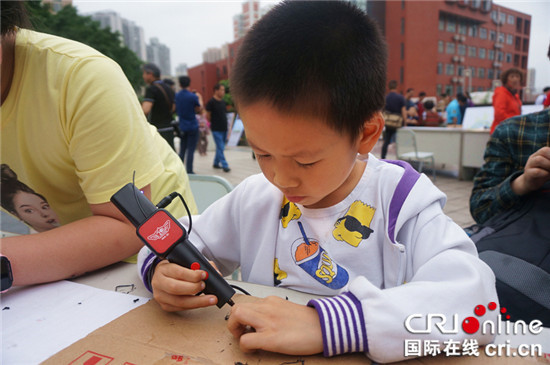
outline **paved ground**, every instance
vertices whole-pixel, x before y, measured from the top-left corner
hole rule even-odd
[[[253,174],[261,172],[257,163],[252,157],[251,149],[247,147],[228,147],[226,150],[226,158],[232,170],[227,173],[212,167],[214,152],[212,149],[214,145],[211,140],[208,147],[209,150],[206,156],[201,156],[197,153],[195,154],[194,169],[197,174],[216,175],[221,176],[225,178],[235,186],[245,178]],[[451,217],[456,223],[462,227],[466,227],[475,223],[469,212],[469,198],[473,184],[472,181],[459,181],[456,177],[452,166],[447,166],[445,171],[438,171],[438,173],[435,185],[447,195],[447,203],[444,209],[445,213]],[[390,146],[387,158],[395,158],[395,152],[391,145]],[[380,144],[378,144],[373,152],[376,156],[380,157]],[[432,173],[427,173],[430,178]]]

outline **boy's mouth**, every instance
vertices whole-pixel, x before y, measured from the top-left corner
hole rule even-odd
[[[304,199],[306,197],[302,196],[288,196],[288,195],[286,196],[289,201],[294,203],[298,203]]]

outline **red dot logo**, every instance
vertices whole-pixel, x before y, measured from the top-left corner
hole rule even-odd
[[[462,321],[462,329],[468,334],[473,334],[478,331],[480,324],[479,326],[479,321],[474,317],[468,317]]]
[[[477,316],[483,316],[485,314],[486,310],[484,306],[483,305],[479,305],[475,307],[474,312]]]
[[[488,305],[489,310],[493,311],[494,310],[497,308],[497,304],[494,302],[490,302]]]

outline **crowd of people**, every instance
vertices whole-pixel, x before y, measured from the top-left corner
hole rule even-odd
[[[476,247],[464,230],[443,213],[446,196],[426,177],[402,162],[380,160],[371,153],[386,125],[381,109],[402,119],[402,125],[461,125],[468,97],[434,100],[421,91],[416,102],[412,87],[402,96],[395,81],[389,81],[390,92],[386,95],[387,47],[375,22],[351,3],[284,1],[260,19],[244,38],[232,71],[231,91],[262,173],[245,179],[233,191],[194,218],[189,239],[225,276],[240,267],[243,281],[303,291],[319,296],[303,306],[275,297],[233,305],[226,325],[244,351],[263,350],[293,355],[363,353],[378,363],[403,360],[404,339],[441,340],[438,332],[415,334],[405,330],[404,321],[413,313],[436,313],[467,318],[480,303],[498,303],[494,272],[478,257]],[[142,105],[118,64],[84,44],[30,30],[23,2],[1,2],[2,208],[34,228],[33,234],[2,238],[1,261],[11,266],[11,285],[22,286],[71,278],[132,257],[137,253],[137,271],[164,311],[179,311],[216,305],[217,296],[203,293],[207,272],[186,268],[158,257],[139,241],[135,228],[109,199],[123,186],[132,181],[153,203],[176,191],[184,197],[192,215],[198,213],[189,184],[196,147],[205,152],[204,138],[210,129],[216,146],[212,168],[231,171],[224,155],[228,126],[224,84],[216,84],[213,97],[206,103],[191,87],[190,77],[180,77],[178,93],[154,64],[143,65],[143,79],[148,83]],[[477,180],[480,206],[491,212],[507,207],[492,196],[502,197],[500,180],[507,181],[508,196],[529,194],[550,180],[550,148],[543,138],[519,154],[512,178],[502,171],[497,179],[492,173],[501,167],[487,167]],[[512,118],[496,126],[494,140],[545,122],[547,135],[550,109],[530,117]],[[460,331],[445,337],[458,343],[474,339],[481,345],[492,342],[494,335],[480,331],[470,335]],[[168,205],[167,209],[186,226],[192,226],[180,204]],[[504,94],[518,92],[513,71],[510,82],[503,82]],[[383,158],[396,129],[385,128]],[[487,313],[483,319],[497,321],[498,311]],[[30,218],[37,211],[49,216],[41,221]],[[181,138],[179,156],[175,153],[174,136]]]

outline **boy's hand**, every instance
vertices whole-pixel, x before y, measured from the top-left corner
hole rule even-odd
[[[217,298],[213,295],[204,295],[196,296],[196,294],[202,291],[205,286],[206,272],[202,270],[191,270],[173,263],[163,260],[156,267],[151,283],[153,290],[154,299],[158,302],[163,310],[171,312],[210,306],[217,304]]]
[[[293,303],[278,297],[271,296],[251,303],[237,303],[232,308],[228,323],[228,328],[234,337],[240,338],[240,347],[243,352],[250,352],[258,349],[292,355],[310,355],[323,352],[323,343],[321,327],[317,311],[313,308]]]

